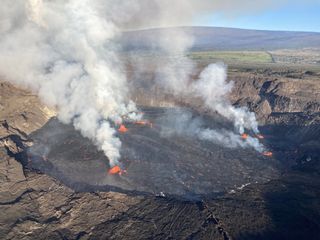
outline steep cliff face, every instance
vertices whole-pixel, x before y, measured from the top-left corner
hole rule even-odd
[[[41,102],[37,97],[37,96],[29,92],[16,87],[6,82],[1,81],[0,84],[0,120],[2,124],[0,130],[1,137],[2,136],[8,135],[12,132],[20,130],[21,134],[23,132],[27,135],[43,126],[51,117],[55,115],[55,111],[49,108],[43,104]]]
[[[237,106],[246,106],[251,110],[255,112],[259,120],[259,125],[278,123],[282,120],[285,124],[299,120],[302,125],[312,114],[312,118],[319,113],[320,109],[320,71],[293,70],[285,67],[276,69],[266,68],[254,69],[245,67],[240,69],[230,67],[228,75],[228,81],[234,81],[234,86],[230,98],[231,102]],[[196,110],[205,111],[203,104],[200,99],[188,97],[189,98],[182,97],[176,98],[173,94],[166,90],[161,89],[158,84],[149,84],[154,81],[155,77],[151,70],[155,67],[150,64],[150,70],[144,73],[137,79],[133,76],[128,76],[132,81],[132,96],[139,105],[161,107],[171,107],[179,104],[191,107]],[[289,117],[294,114],[295,121]],[[301,118],[302,115],[306,117]]]
[[[216,198],[206,198],[200,201],[184,201],[171,198],[112,192],[78,193],[46,175],[27,168],[28,162],[25,149],[33,144],[29,134],[43,126],[54,113],[46,107],[33,95],[4,82],[0,82],[0,122],[0,239],[7,239],[176,239],[318,239],[320,227],[320,186],[320,159],[319,155],[320,143],[319,135],[320,131],[320,78],[317,73],[276,71],[267,70],[265,71],[231,71],[229,79],[235,81],[235,87],[230,100],[237,105],[245,105],[256,112],[262,127],[267,129],[271,126],[277,131],[296,141],[297,150],[296,163],[279,178],[264,184],[253,184]]]
[[[261,124],[273,124],[280,116],[285,119],[288,115],[297,114],[311,115],[319,113],[320,109],[320,105],[319,101],[320,97],[320,74],[309,72],[295,72],[282,70],[284,71],[271,72],[267,71],[263,72],[256,71],[243,73],[231,72],[229,79],[234,81],[235,85],[234,90],[230,99],[236,104],[245,105],[256,112]],[[302,119],[300,124],[304,124],[306,119]]]

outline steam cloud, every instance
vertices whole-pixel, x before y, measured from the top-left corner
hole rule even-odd
[[[245,107],[239,108],[234,107],[228,100],[227,97],[231,91],[233,86],[232,82],[228,83],[226,81],[226,69],[224,65],[211,64],[200,74],[200,78],[196,82],[191,85],[191,91],[194,91],[195,95],[202,97],[207,107],[218,112],[218,113],[234,122],[235,125],[238,129],[240,134],[244,134],[244,129],[246,128],[253,131],[256,135],[259,131],[257,122],[254,113],[250,112]]]
[[[170,137],[174,135],[179,135],[193,137],[195,136],[200,139],[220,144],[226,147],[231,148],[235,148],[240,147],[245,148],[250,146],[260,152],[264,152],[264,148],[257,139],[249,136],[247,139],[242,139],[240,135],[228,130],[223,128],[219,129],[212,129],[205,127],[203,119],[199,117],[194,117],[192,113],[185,109],[175,109],[174,111],[168,110],[162,119],[160,119],[161,126],[164,126],[161,132],[164,137]]]
[[[75,0],[2,0],[0,11],[0,50],[1,54],[0,63],[0,74],[6,79],[15,83],[31,89],[40,96],[45,103],[58,108],[58,118],[65,123],[71,123],[86,137],[92,139],[99,148],[104,151],[110,160],[111,165],[117,164],[120,156],[119,151],[121,143],[114,133],[113,122],[121,122],[123,118],[134,120],[141,118],[134,103],[128,98],[129,93],[123,67],[117,55],[117,44],[114,40],[123,30],[152,27],[163,27],[189,24],[195,16],[215,11],[224,11],[234,14],[244,11],[258,10],[284,2],[286,0],[252,2],[248,0],[243,1],[181,0]],[[195,83],[189,83],[189,78],[194,68],[194,64],[187,58],[182,57],[169,62],[158,71],[164,74],[158,77],[158,83],[180,94],[191,94],[202,97],[207,106],[233,121],[241,133],[245,127],[257,132],[255,117],[245,109],[232,107],[226,100],[226,95],[230,92],[231,84],[225,82],[226,75],[225,67],[216,65],[209,66]],[[173,30],[171,37],[163,36],[159,37],[159,44],[168,55],[173,54],[183,55],[191,47],[193,42],[192,37],[183,31]],[[203,138],[213,134],[201,134]],[[214,90],[218,87],[219,91]]]
[[[124,115],[129,119],[137,119],[141,116],[137,112],[135,104],[127,99],[128,93],[125,76],[121,71],[121,64],[117,58],[115,45],[111,40],[120,32],[115,24],[107,19],[102,17],[97,10],[98,5],[88,1],[80,1],[76,0],[64,1],[19,0],[15,1],[7,0],[2,2],[1,13],[1,34],[0,49],[1,53],[0,66],[0,71],[6,79],[29,88],[36,92],[47,105],[55,106],[58,110],[58,118],[65,123],[72,123],[86,137],[92,139],[99,148],[104,151],[110,160],[110,165],[115,165],[120,157],[119,150],[122,142],[115,136],[115,131],[110,122],[121,122]]]

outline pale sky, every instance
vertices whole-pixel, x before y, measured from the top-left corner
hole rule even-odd
[[[249,12],[235,16],[230,17],[223,13],[224,12],[209,14],[197,19],[194,23],[194,25],[201,26],[206,26],[229,27],[249,29],[274,30],[301,31],[309,31],[320,32],[320,0],[312,3],[288,3],[280,7],[257,12],[247,13]]]

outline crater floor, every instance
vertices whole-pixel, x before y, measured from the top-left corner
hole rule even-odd
[[[122,142],[121,156],[122,154],[121,164],[127,172],[121,175],[108,175],[109,162],[102,152],[97,150],[90,140],[82,137],[80,133],[71,126],[60,123],[57,119],[53,118],[42,128],[31,135],[34,144],[29,150],[29,165],[33,168],[38,169],[62,181],[76,190],[87,191],[109,189],[121,191],[132,191],[157,195],[162,194],[189,198],[219,194],[256,182],[262,183],[278,177],[285,165],[277,160],[277,152],[273,153],[275,157],[266,157],[252,148],[230,148],[217,143],[206,141],[187,135],[163,135],[164,130],[163,121],[167,116],[169,109],[171,117],[175,114],[178,119],[179,111],[165,108],[144,108],[145,118],[153,123],[153,127],[127,123],[128,132],[118,134]],[[201,116],[205,125],[211,127],[228,129],[232,130],[232,126],[217,117]],[[275,141],[269,133],[273,130],[268,128],[265,139],[261,141],[266,145],[271,146],[269,141]]]

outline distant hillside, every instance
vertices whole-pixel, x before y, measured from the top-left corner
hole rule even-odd
[[[268,50],[287,49],[316,48],[320,48],[320,33],[306,32],[267,31],[257,30],[249,30],[230,28],[206,27],[181,27],[182,30],[193,35],[195,38],[195,43],[192,49],[196,51],[217,50]],[[164,29],[156,29],[133,31],[125,32],[120,40],[125,47],[125,50],[149,50],[147,49],[157,48],[156,42],[160,34],[167,34],[169,38],[172,35],[172,31],[176,28],[166,28]]]

